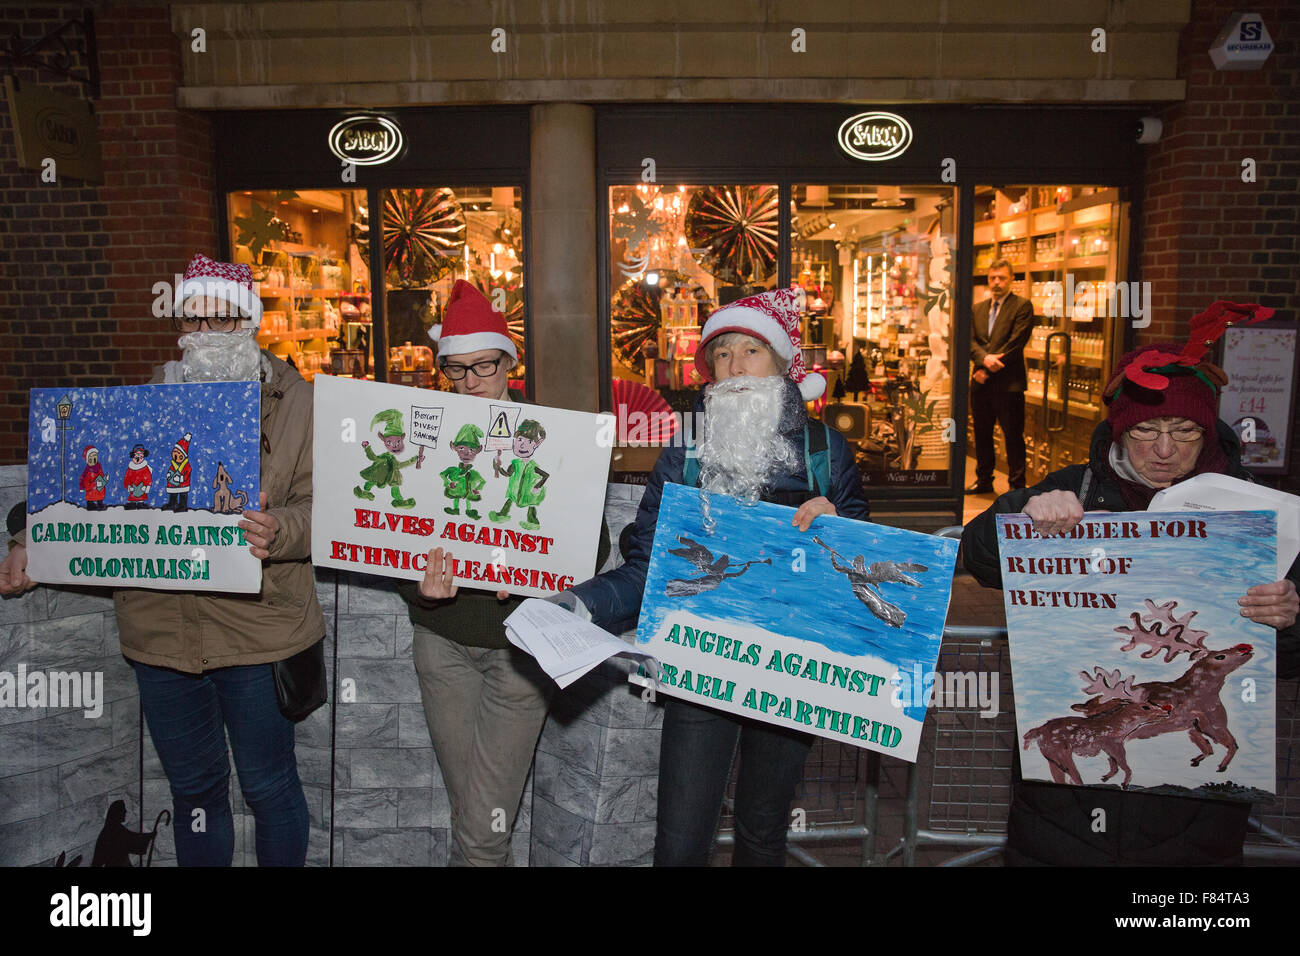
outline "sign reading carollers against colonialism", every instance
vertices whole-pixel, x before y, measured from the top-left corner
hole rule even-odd
[[[429,550],[440,547],[452,552],[457,585],[544,597],[593,575],[614,431],[612,418],[573,411],[502,402],[402,386],[319,375],[315,378],[314,459],[312,550],[314,564],[413,580],[423,578]],[[508,445],[493,452],[488,436],[509,428]]]
[[[695,703],[915,761],[929,695],[905,686],[914,675],[934,672],[949,602],[958,543],[954,540],[838,517],[820,516],[807,533],[792,527],[793,508],[760,502],[750,508],[727,496],[709,495],[713,532],[705,531],[699,490],[669,483],[664,487],[637,633],[637,649],[658,661],[657,690]],[[630,678],[645,685],[654,665],[638,664]]]
[[[1022,513],[996,516],[1023,777],[1077,785],[1187,788],[1197,795],[1254,799],[1275,791],[1276,630],[1242,617],[1237,600],[1251,586],[1276,579],[1276,511],[1089,514],[1069,532],[1042,539]]]
[[[262,562],[251,554],[239,525],[244,507],[257,507],[260,485],[260,383],[224,382],[65,389],[31,389],[28,456],[28,575],[40,582],[169,590],[255,592],[261,588]]]

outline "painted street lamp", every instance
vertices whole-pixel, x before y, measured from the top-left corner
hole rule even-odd
[[[61,490],[61,501],[66,501],[66,473],[65,469],[67,433],[71,411],[73,406],[66,394],[56,405],[58,427],[62,435],[60,462]]]

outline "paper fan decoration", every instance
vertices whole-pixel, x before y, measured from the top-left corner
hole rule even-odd
[[[613,408],[617,421],[617,436],[620,444],[639,444],[659,445],[666,444],[677,431],[677,420],[666,400],[657,392],[639,383],[616,378],[612,384]]]
[[[623,364],[640,373],[645,359],[652,357],[645,352],[646,343],[657,345],[657,334],[661,324],[660,299],[665,291],[660,285],[648,285],[640,279],[630,279],[615,292],[611,304],[611,341],[616,355]],[[687,276],[673,270],[659,270],[660,277],[667,277],[669,286],[688,284]]]
[[[689,246],[703,269],[724,283],[732,285],[749,285],[763,282],[776,272],[779,220],[778,191],[775,186],[750,186],[702,187],[692,195],[685,216],[684,229]]]
[[[445,187],[434,189],[404,189],[386,190],[383,195],[382,230],[385,275],[391,287],[403,289],[427,286],[453,270],[459,261],[465,244],[466,222],[462,209],[453,191]],[[362,254],[368,257],[368,249],[363,247]]]

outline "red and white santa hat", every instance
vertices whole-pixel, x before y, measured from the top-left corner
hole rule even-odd
[[[428,335],[437,345],[439,358],[470,353],[487,349],[498,349],[504,352],[513,360],[518,361],[517,349],[509,335],[505,315],[493,309],[487,297],[470,282],[459,278],[455,283],[444,311],[442,323],[431,328]]]
[[[188,457],[189,445],[192,438],[192,433],[185,433],[182,439],[178,440],[173,447],[173,452],[178,449],[182,452],[185,457]]]
[[[83,459],[88,462],[89,456],[92,452],[98,454],[97,448],[92,444],[89,444],[84,447],[82,455]]]
[[[797,291],[790,289],[779,289],[742,298],[713,312],[704,325],[700,345],[695,356],[695,368],[707,382],[713,379],[706,358],[706,346],[711,339],[729,332],[742,333],[764,341],[790,366],[786,374],[797,386],[804,400],[811,402],[823,394],[827,382],[823,375],[805,369],[801,348],[801,328]]]
[[[187,267],[182,280],[175,292],[175,315],[183,317],[185,304],[190,298],[207,296],[219,299],[228,304],[233,312],[243,317],[241,328],[259,328],[262,312],[262,306],[249,265],[219,262],[196,253]]]

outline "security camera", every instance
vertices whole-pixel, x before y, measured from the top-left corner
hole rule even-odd
[[[1136,133],[1136,142],[1143,145],[1156,143],[1161,138],[1163,126],[1162,122],[1158,117],[1147,116],[1141,118],[1138,123]]]

